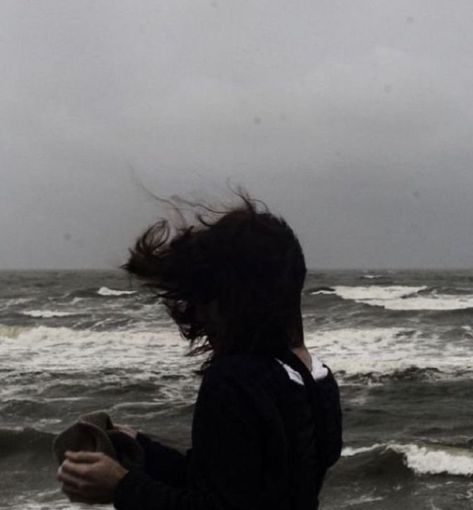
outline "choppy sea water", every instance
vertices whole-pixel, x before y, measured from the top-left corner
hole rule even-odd
[[[345,423],[345,446],[342,458],[330,474],[322,493],[321,509],[404,510],[458,510],[473,509],[473,272],[392,272],[374,273],[352,272],[310,273],[304,292],[303,311],[307,346],[332,368],[341,386]],[[61,495],[54,477],[56,468],[50,452],[53,436],[87,411],[106,410],[113,420],[155,434],[174,447],[188,448],[193,407],[200,380],[193,372],[203,359],[185,356],[188,346],[152,295],[117,272],[0,272],[0,509],[78,509]]]

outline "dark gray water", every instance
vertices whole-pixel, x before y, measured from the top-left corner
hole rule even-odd
[[[345,447],[342,459],[332,471],[323,490],[322,509],[330,510],[350,508],[368,510],[461,510],[473,507],[473,272],[389,272],[380,274],[353,272],[312,273],[307,280],[303,303],[306,343],[334,371],[341,386],[345,421]],[[203,359],[186,357],[187,346],[152,295],[136,286],[132,287],[124,275],[117,272],[58,272],[36,273],[0,273],[0,507],[19,510],[77,508],[61,496],[54,478],[56,468],[50,453],[53,436],[83,413],[103,409],[115,420],[155,434],[175,447],[189,447],[191,418],[199,380],[193,373]]]

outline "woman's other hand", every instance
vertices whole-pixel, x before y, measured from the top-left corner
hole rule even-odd
[[[115,489],[119,482],[128,471],[116,461],[103,453],[99,452],[73,452],[67,451],[66,458],[59,468],[57,474],[57,478],[62,484],[62,490],[68,496],[71,501],[90,503],[106,504],[112,502]]]

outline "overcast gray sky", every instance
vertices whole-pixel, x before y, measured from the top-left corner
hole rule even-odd
[[[274,211],[285,216],[300,236],[310,268],[473,267],[473,1],[449,0],[295,0],[182,1],[134,0],[0,0],[0,268],[114,268],[124,261],[130,242],[160,213],[135,181],[130,168],[149,189],[161,195],[197,193],[220,195],[226,181],[245,185],[251,193],[267,202]]]

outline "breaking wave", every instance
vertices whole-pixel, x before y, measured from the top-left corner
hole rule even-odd
[[[380,381],[387,378],[423,378],[438,379],[462,377],[473,372],[473,362],[470,342],[451,342],[446,344],[433,336],[427,336],[415,329],[396,327],[388,328],[376,327],[374,328],[342,328],[316,331],[307,333],[306,343],[310,351],[315,352],[321,360],[328,364],[342,379],[355,380],[362,378]]]
[[[98,295],[105,296],[119,296],[132,295],[136,293],[136,291],[111,289],[107,287],[101,287],[97,292]]]
[[[23,311],[21,315],[29,316],[35,318],[46,318],[65,317],[69,316],[76,315],[74,312],[70,312],[55,310],[32,310],[28,311]]]
[[[434,337],[424,335],[415,329],[403,328],[345,328],[315,331],[306,333],[306,343],[310,351],[330,366],[342,381],[361,382],[383,382],[389,379],[408,380],[431,380],[470,377],[473,371],[470,342],[445,343]],[[188,342],[182,339],[175,329],[160,328],[156,331],[149,330],[103,331],[40,326],[34,327],[0,325],[0,356],[8,357],[11,369],[32,370],[66,368],[81,369],[133,367],[142,368],[177,364],[183,367],[189,363],[198,363],[200,358],[183,356],[188,352]]]
[[[54,434],[34,429],[29,427],[23,428],[0,428],[0,450],[2,454],[0,458],[0,463],[3,459],[6,461],[9,456],[23,453],[31,455],[33,453],[46,455],[50,456],[52,442],[54,438]]]
[[[164,367],[172,367],[178,365],[184,369],[186,365],[198,363],[199,357],[184,357],[189,345],[174,331],[109,331],[75,330],[64,327],[52,327],[40,326],[31,328],[0,325],[0,359],[4,356],[9,359],[9,368],[13,370],[35,371],[48,370],[94,370],[127,368],[143,371]]]
[[[368,286],[335,286],[332,291],[322,292],[315,290],[310,294],[329,294],[336,295],[345,300],[351,300],[363,304],[382,307],[389,310],[435,310],[439,311],[446,310],[457,310],[473,308],[473,294],[462,294],[458,295],[437,293],[434,289],[430,289],[426,286],[389,286],[372,285]]]
[[[398,469],[404,467],[418,475],[438,475],[445,474],[455,476],[464,476],[469,477],[473,476],[473,453],[470,449],[440,445],[393,444],[375,444],[370,446],[357,448],[345,447],[341,455],[346,458],[361,456],[366,458],[368,462],[364,465],[368,466],[372,463],[384,465],[388,468]]]
[[[473,477],[473,450],[460,447],[452,447],[444,445],[424,445],[391,443],[383,444],[379,443],[363,447],[345,447],[342,453],[342,457],[349,461],[361,466],[364,472],[370,472],[374,469],[382,469],[390,472],[395,471],[407,474],[412,473],[418,476],[427,475],[444,475]],[[31,455],[51,456],[51,447],[55,434],[28,427],[22,428],[0,428],[0,449],[2,453],[2,458],[8,463],[11,456],[24,454]]]

